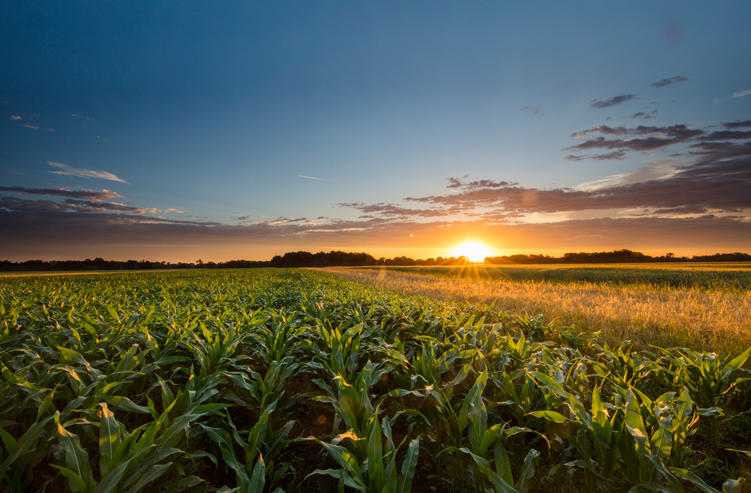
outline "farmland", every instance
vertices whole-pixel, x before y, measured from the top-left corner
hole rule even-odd
[[[327,271],[360,282],[409,294],[415,294],[443,300],[491,304],[497,309],[519,314],[542,315],[557,326],[574,325],[589,332],[598,331],[612,346],[631,339],[639,349],[648,349],[650,345],[669,346],[684,346],[703,351],[715,351],[727,355],[737,355],[751,345],[751,267],[747,264],[708,264],[636,264],[569,266],[524,266],[408,267],[327,269]]]
[[[751,348],[720,355],[688,349],[635,348],[630,342],[553,324],[533,314],[522,316],[482,304],[410,296],[357,283],[326,272],[276,269],[272,270],[231,270],[0,278],[0,487],[12,491],[67,491],[80,492],[209,491],[271,492],[286,491],[448,492],[603,491],[740,491],[740,479],[750,479],[751,401],[747,367]],[[743,296],[729,287],[723,294]],[[704,285],[696,292],[716,293]]]

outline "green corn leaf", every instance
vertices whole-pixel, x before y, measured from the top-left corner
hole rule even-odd
[[[10,453],[0,466],[0,478],[2,478],[9,467],[16,461],[31,449],[35,447],[42,432],[47,422],[51,421],[52,415],[40,421],[35,422],[22,436],[19,440],[15,441],[9,434],[4,432],[2,435],[3,442]],[[13,447],[12,452],[9,444]]]
[[[236,474],[238,484],[245,484],[251,481],[244,466],[236,458],[233,447],[231,438],[227,432],[223,430],[203,425],[200,425],[203,430],[207,432],[208,436],[220,446],[222,457],[227,466],[234,470]]]
[[[11,456],[14,452],[17,446],[17,441],[6,431],[2,428],[0,428],[0,436],[2,439],[5,448]],[[11,422],[11,425],[16,424]],[[0,478],[2,475],[0,472]]]
[[[522,468],[522,470],[516,485],[516,490],[521,493],[525,493],[527,491],[526,484],[527,480],[533,477],[535,471],[534,466],[534,462],[536,458],[541,454],[535,449],[531,449],[525,458]]]
[[[148,407],[141,406],[134,403],[128,398],[123,396],[103,396],[102,399],[107,403],[125,411],[134,413],[143,414],[151,414],[151,413]]]
[[[136,493],[142,490],[142,488],[158,479],[168,471],[172,467],[172,463],[167,463],[165,464],[159,464],[149,467],[144,474],[140,475],[136,484],[124,493]],[[109,493],[104,491],[95,491],[95,493]]]
[[[723,368],[722,373],[722,378],[723,380],[729,377],[732,372],[742,367],[751,354],[751,347],[750,347],[737,357],[732,360]]]
[[[737,480],[729,479],[723,484],[723,488],[722,493],[741,493],[742,487],[741,489],[741,485],[745,480],[745,478],[740,478]]]
[[[411,441],[401,467],[401,476],[399,479],[399,483],[397,493],[409,493],[411,490],[412,480],[414,476],[418,460],[419,450],[419,438]]]
[[[674,468],[668,468],[671,473],[676,477],[684,480],[689,481],[696,487],[700,490],[706,493],[719,493],[719,492],[707,484],[692,472],[684,469]]]
[[[671,450],[673,442],[673,423],[672,416],[668,415],[659,417],[659,428],[654,433],[650,440],[651,449],[654,454],[662,459],[666,459],[670,457]]]
[[[530,415],[543,419],[557,423],[563,423],[570,420],[566,417],[559,413],[555,411],[548,411],[542,410],[544,411],[536,411],[525,414]]]
[[[59,386],[59,384],[57,384],[54,389],[52,389],[42,402],[38,410],[36,420],[39,421],[46,411],[51,407],[55,392]]]
[[[81,477],[69,469],[55,464],[50,464],[50,466],[56,469],[60,470],[64,477],[68,478],[71,482],[71,491],[76,492],[80,492],[85,493],[89,491],[89,485],[81,479]]]
[[[102,411],[102,417],[100,423],[100,437],[99,441],[100,459],[100,471],[102,479],[106,477],[110,470],[111,459],[116,455],[117,449],[120,443],[120,430],[118,422],[115,419],[114,415],[108,408],[106,403],[100,404]],[[117,464],[112,465],[117,467]]]
[[[360,484],[364,484],[361,479],[359,471],[355,464],[357,464],[357,460],[346,448],[320,441],[321,440],[316,439],[339,465],[351,476],[353,480],[358,480]]]
[[[59,442],[64,452],[65,456],[66,467],[78,477],[87,485],[92,485],[93,481],[89,459],[87,452],[81,447],[79,437],[69,432],[59,424],[57,428]],[[74,493],[80,492],[87,492],[92,486],[82,490],[78,490],[78,483],[74,481],[70,486],[76,486]]]
[[[647,431],[641,414],[639,405],[630,387],[626,395],[626,404],[625,411],[628,428],[632,435],[636,438],[638,446],[636,451],[640,454],[647,454],[651,451],[647,449],[648,443]]]
[[[491,483],[492,483],[496,493],[519,493],[516,489],[511,486],[499,475],[487,466],[482,465],[478,464],[478,467],[482,473],[486,476]]]
[[[265,463],[262,454],[259,454],[258,460],[253,470],[252,476],[249,483],[247,488],[243,488],[246,493],[262,493],[264,488],[265,480]]]

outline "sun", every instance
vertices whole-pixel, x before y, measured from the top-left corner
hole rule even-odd
[[[485,258],[489,256],[490,249],[483,244],[476,241],[470,241],[463,243],[453,249],[454,254],[457,256],[467,256],[471,262],[483,262]]]

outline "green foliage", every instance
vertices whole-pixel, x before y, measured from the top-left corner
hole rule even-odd
[[[305,491],[321,474],[337,478],[339,487],[378,493],[410,491],[418,473],[448,491],[628,491],[739,491],[748,471],[747,380],[750,349],[734,359],[682,349],[635,352],[627,342],[613,349],[597,337],[566,328],[558,334],[542,317],[501,314],[486,306],[443,302],[378,290],[318,272],[288,270],[205,271],[4,279],[0,285],[0,489],[12,491],[133,492],[208,491]],[[313,439],[334,469],[304,469],[298,448]],[[316,418],[327,413],[334,419],[318,427]]]

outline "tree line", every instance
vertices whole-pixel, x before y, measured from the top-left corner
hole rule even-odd
[[[503,264],[555,264],[608,263],[638,263],[661,262],[725,262],[740,261],[751,262],[751,255],[740,252],[688,257],[676,257],[672,252],[661,256],[651,256],[638,252],[623,249],[614,251],[567,253],[560,257],[553,257],[545,255],[516,255],[485,258],[484,263],[496,265]]]
[[[200,259],[192,263],[138,260],[119,261],[107,260],[99,257],[80,261],[74,260],[52,261],[34,260],[20,262],[0,261],[0,271],[65,271],[184,269],[249,268],[276,267],[318,267],[341,266],[451,266],[470,264],[468,257],[440,257],[424,259],[414,259],[404,256],[398,256],[390,259],[383,257],[377,259],[369,254],[337,251],[312,253],[304,251],[297,251],[275,256],[269,261],[233,260],[225,262],[204,262]],[[553,257],[545,255],[517,255],[490,257],[485,258],[484,263],[493,265],[506,264],[624,263],[671,262],[729,262],[738,261],[751,262],[751,255],[740,252],[688,257],[677,257],[671,253],[660,256],[652,256],[624,249],[607,252],[591,252],[567,253],[560,257]]]

